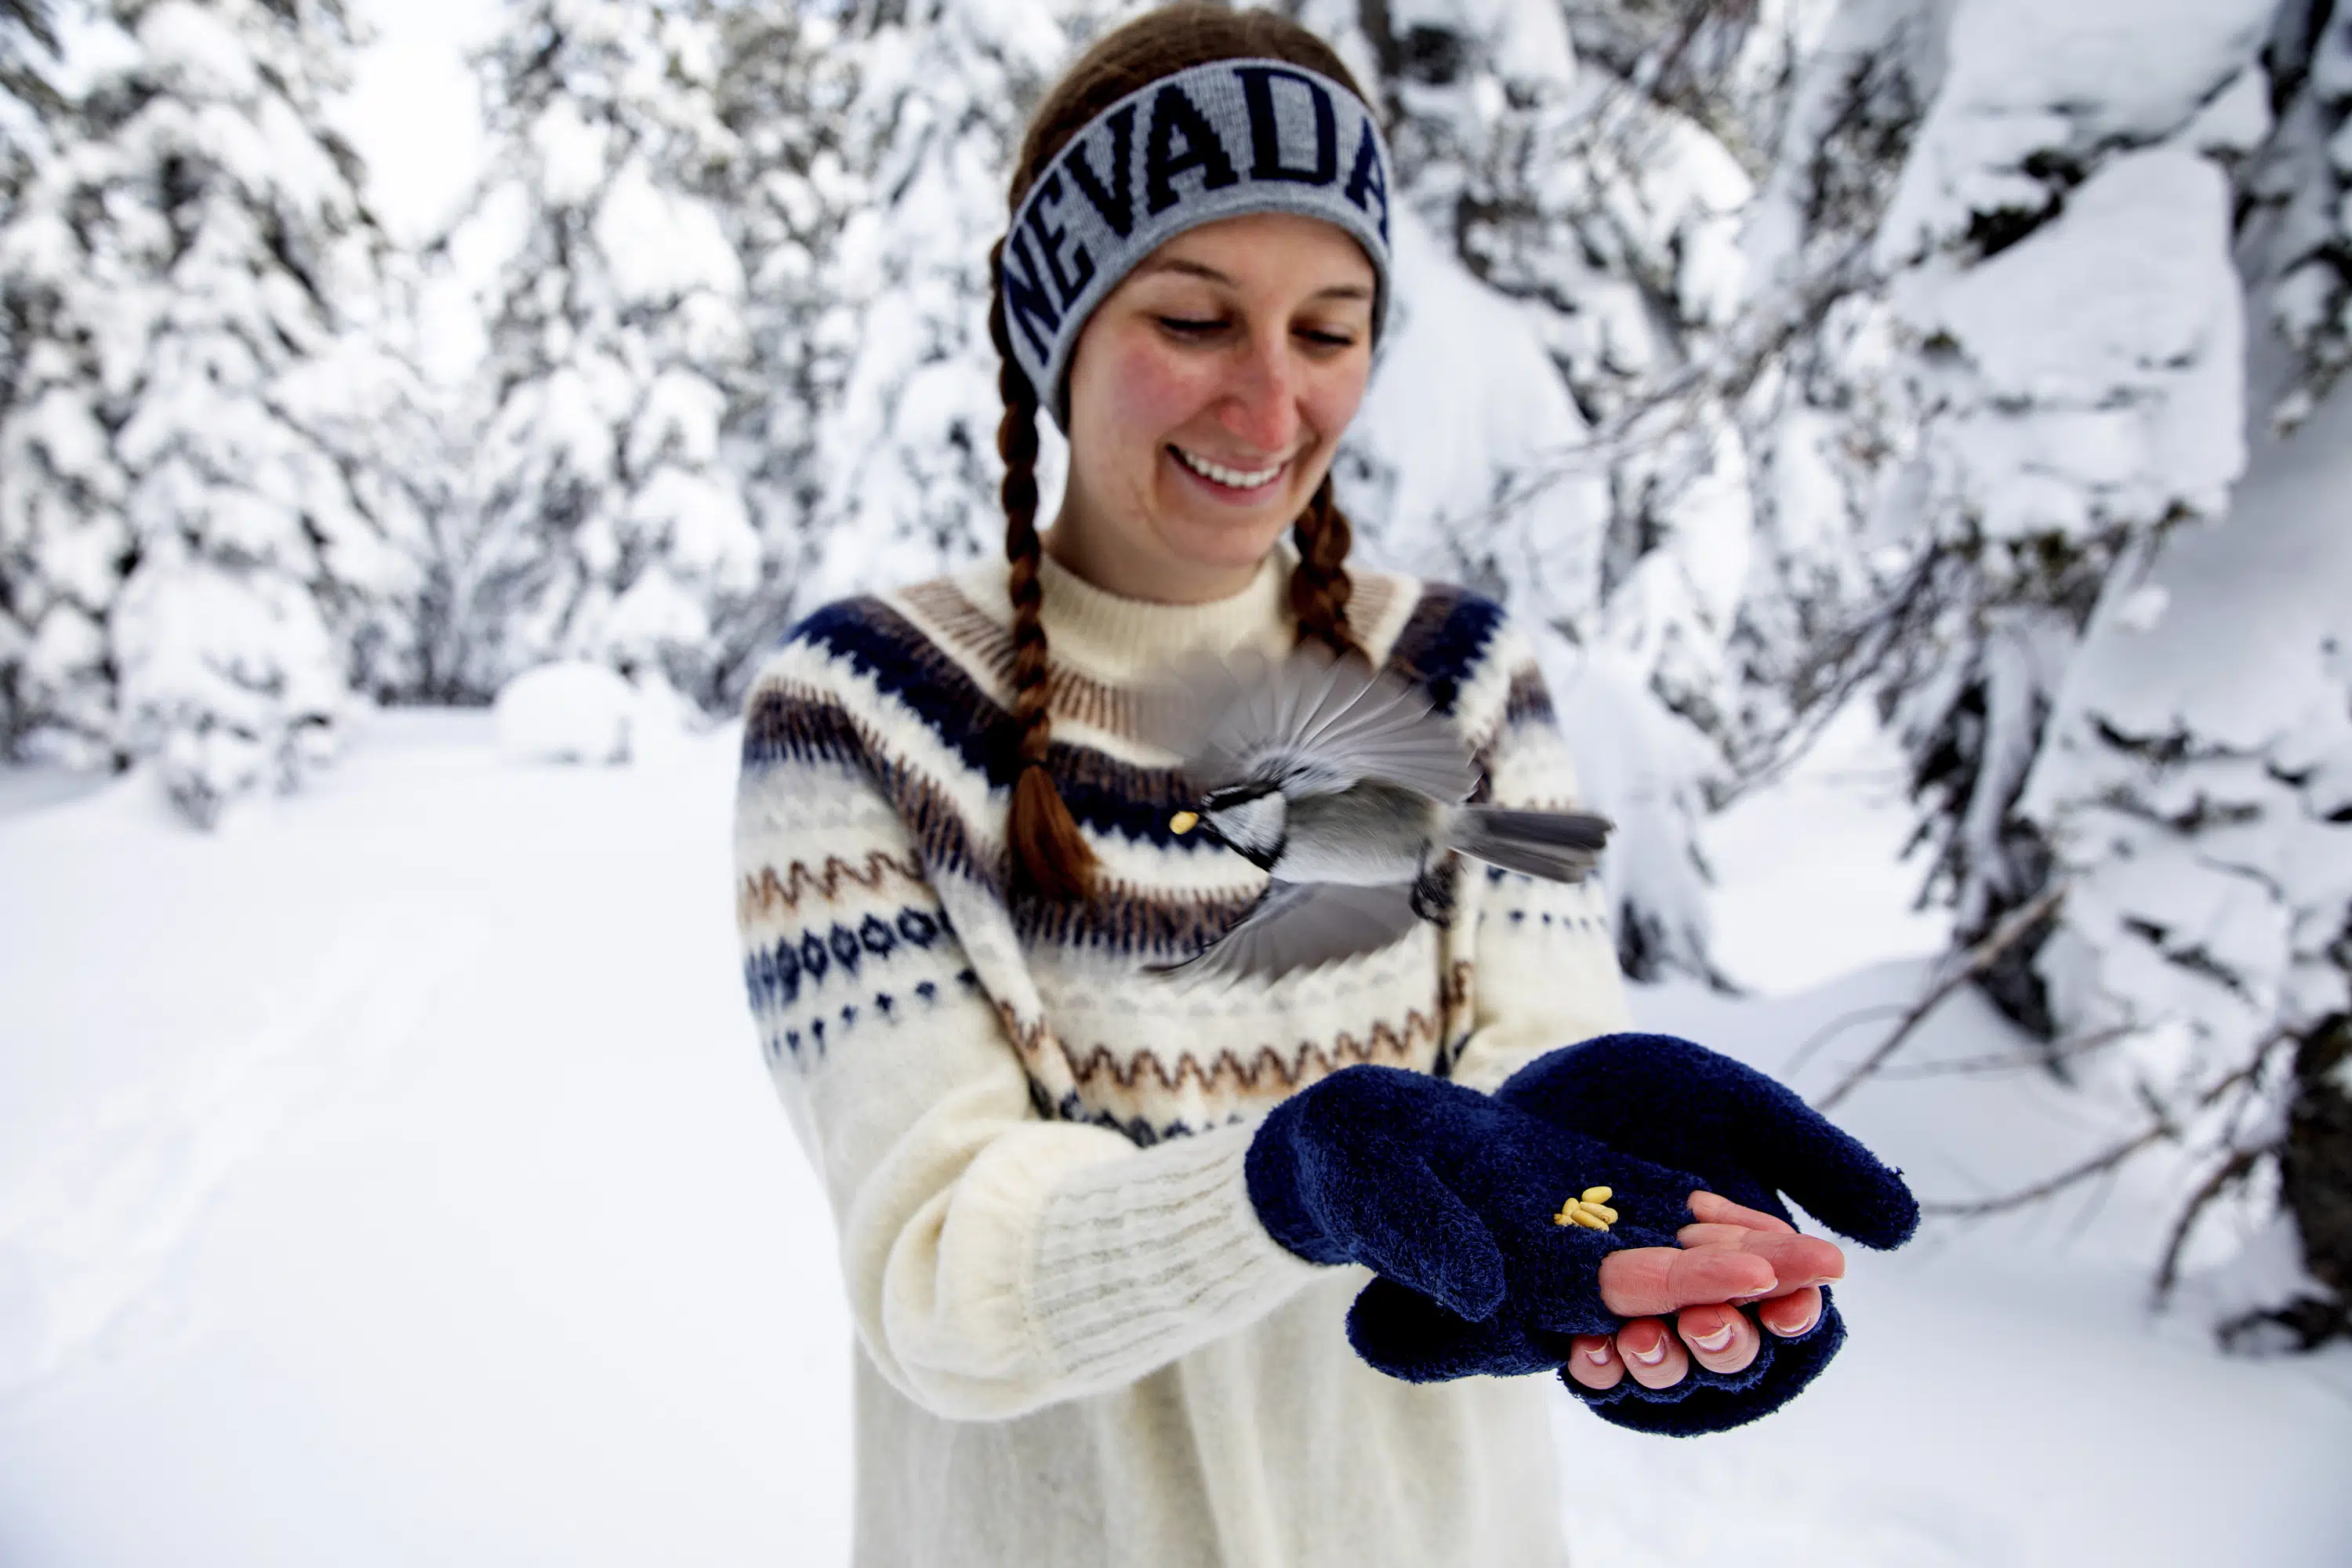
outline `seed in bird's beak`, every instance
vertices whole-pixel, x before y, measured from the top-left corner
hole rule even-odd
[[[1188,810],[1176,813],[1170,821],[1170,828],[1175,835],[1181,836],[1190,832],[1201,821],[1198,814]]]

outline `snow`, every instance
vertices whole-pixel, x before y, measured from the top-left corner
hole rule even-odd
[[[2229,190],[2215,165],[2191,153],[2168,147],[2115,156],[2073,193],[2063,216],[1990,258],[1954,273],[1934,264],[1911,272],[1896,286],[1895,304],[1923,336],[1953,342],[1969,369],[1950,396],[1957,410],[1937,431],[1939,458],[1956,484],[1976,489],[1980,525],[1992,537],[2021,537],[2047,530],[2078,533],[2108,518],[2154,519],[2177,503],[2207,517],[2227,510],[2229,486],[2243,468],[2242,309],[2228,246]]]
[[[169,0],[150,9],[138,20],[136,35],[148,60],[159,73],[192,99],[199,100],[216,97],[236,99],[254,97],[259,85],[253,59],[229,26],[206,8],[184,0]]]
[[[1450,263],[1419,212],[1400,204],[1391,224],[1397,300],[1381,361],[1342,448],[1340,494],[1374,558],[1435,577],[1473,581],[1522,615],[1583,618],[1597,605],[1599,546],[1608,508],[1605,457],[1595,456],[1578,468],[1557,455],[1589,432],[1521,308]],[[1567,472],[1538,491],[1529,479],[1549,468]],[[1485,558],[1463,560],[1454,547],[1475,539]],[[1432,385],[1456,389],[1433,402],[1422,394]],[[1378,468],[1349,470],[1350,454]]]
[[[311,124],[346,52],[247,46],[254,0],[161,0],[137,24],[183,96],[143,106],[122,146],[66,153],[102,186],[194,148],[239,188],[203,210],[186,251],[138,202],[110,216],[111,249],[84,268],[73,229],[38,206],[0,264],[56,281],[85,335],[37,345],[0,449],[0,532],[35,542],[0,641],[79,729],[40,738],[38,754],[103,760],[122,710],[156,760],[118,779],[0,769],[0,1563],[842,1561],[848,1524],[847,1333],[831,1226],[776,1113],[742,1013],[724,900],[732,728],[709,731],[657,668],[709,699],[719,671],[681,668],[799,605],[989,549],[998,523],[979,257],[1002,227],[1005,137],[1065,55],[1058,26],[1123,10],[1107,0],[986,0],[834,53],[863,88],[806,184],[760,196],[765,231],[701,177],[753,155],[720,125],[702,15],[643,0],[541,0],[577,56],[489,143],[452,42],[487,39],[502,9],[457,0],[353,0],[382,30],[335,110],[370,157],[367,204],[419,241],[441,230],[489,153],[498,176],[424,291],[418,354],[456,385],[511,388],[504,407],[460,422],[483,453],[475,488],[534,503],[586,485],[578,510],[495,519],[537,597],[483,628],[485,695],[502,670],[571,653],[633,671],[568,663],[530,671],[494,710],[373,714],[330,678],[359,632],[320,620],[313,578],[406,593],[397,531],[380,531],[380,475],[344,482],[352,456],[393,449],[399,396],[384,364],[334,341],[241,203],[295,221],[294,244],[353,322],[404,310],[357,254],[310,255],[357,216]],[[1998,604],[1941,664],[1987,700],[1979,789],[1935,810],[1964,817],[1965,900],[2008,870],[1998,837],[2014,810],[2043,826],[2078,882],[2039,964],[2063,1029],[2135,1008],[2158,1020],[2085,1068],[2083,1092],[1937,1060],[2020,1058],[2027,1047],[1972,994],[1942,1006],[1892,1072],[1848,1103],[1853,1124],[1942,1198],[2004,1191],[2099,1148],[2140,1113],[2124,1092],[2231,1066],[2228,1048],[2348,1004],[2341,962],[2327,956],[2352,887],[2352,399],[2315,395],[2350,324],[2339,241],[2352,228],[2352,26],[2275,114],[2258,58],[2273,0],[1768,0],[1750,36],[1760,106],[1783,24],[1830,46],[1759,198],[1732,150],[1769,116],[1725,104],[1733,138],[1628,95],[1556,0],[1390,0],[1390,25],[1461,28],[1478,39],[1456,86],[1393,82],[1430,165],[1400,188],[1395,333],[1341,457],[1365,556],[1506,595],[1538,628],[1541,657],[1591,798],[1622,824],[1605,879],[1645,947],[1746,993],[1637,987],[1639,1018],[1731,1049],[1818,1094],[1930,983],[1954,918],[1915,907],[1905,756],[1862,707],[1846,710],[1803,766],[1705,819],[1768,680],[1863,563],[1956,523],[2007,536],[2137,531],[2087,631]],[[2276,1302],[2298,1273],[2262,1197],[2214,1213],[2192,1239],[2187,1305],[2152,1321],[2142,1310],[2149,1266],[2203,1167],[2153,1155],[2076,1200],[1857,1261],[1845,1298],[1858,1338],[1834,1373],[1786,1415],[1753,1431],[1687,1446],[1614,1432],[1559,1401],[1579,1563],[1741,1561],[1948,1564],[2352,1560],[2352,1349],[2274,1363],[2220,1358],[2202,1337],[2216,1317]],[[1735,418],[1710,394],[1617,428],[1650,378],[1734,348],[1779,304],[1759,284],[1790,284],[1866,236],[1890,192],[1877,258],[1898,270],[1778,358]],[[89,612],[114,594],[132,527],[268,563],[235,581],[151,550],[112,640]],[[1894,67],[1844,142],[1827,141],[1831,79],[1886,42]],[[169,818],[350,751],[299,795],[236,810],[209,838]],[[2283,319],[2307,363],[2249,377],[2244,323]],[[2232,262],[2232,200],[2286,204],[2269,247]],[[1352,0],[1317,0],[1309,17],[1379,81]],[[1843,166],[1927,110],[1901,181]],[[816,377],[738,438],[738,384]],[[2308,420],[2295,442],[2242,434],[2245,407]],[[2273,133],[2299,151],[2251,184],[2246,155]],[[2180,765],[2095,738],[2179,736]],[[1536,176],[1509,174],[1514,138],[1549,138]],[[1049,428],[1039,472],[1045,516],[1065,453]],[[1458,193],[1528,220],[1465,225]],[[2186,510],[2160,555],[2142,549],[2156,520]],[[469,290],[510,309],[494,338]]]
[[[2226,521],[2177,531],[2136,592],[2160,595],[2167,606],[2160,637],[2091,640],[2074,673],[2074,701],[2100,711],[2136,733],[2161,733],[2180,726],[2242,748],[2258,748],[2278,738],[2302,718],[2320,670],[2325,640],[2352,643],[2352,491],[2347,453],[2352,453],[2352,397],[2326,399],[2310,422],[2286,438],[2256,428],[2254,458]],[[2266,406],[2261,389],[2279,376],[2276,351],[2266,344],[2258,362],[2254,407]],[[2247,605],[2262,605],[2263,636],[2247,637],[2242,618]]]
[[[499,10],[473,0],[355,0],[348,8],[365,20],[373,39],[355,59],[352,89],[331,110],[331,117],[368,162],[372,206],[395,237],[413,242],[446,226],[463,200],[483,161],[484,132],[477,86],[466,68],[461,50],[479,44],[499,18]]]
[[[2051,732],[2017,808],[2043,825],[2075,885],[2062,929],[2039,958],[2063,1026],[2074,1031],[2133,1018],[2185,1020],[2221,1067],[2242,1061],[2276,1028],[2305,1029],[2352,1004],[2342,963],[2330,956],[2352,894],[2352,831],[2339,816],[2352,750],[2352,685],[2340,653],[2352,640],[2344,584],[2352,582],[2352,528],[2347,528],[2346,455],[2352,452],[2352,399],[2329,397],[2291,437],[2259,426],[2251,437],[2252,459],[2226,521],[2173,531],[2159,552],[2142,552],[2116,574],[2057,695]],[[2291,371],[2284,345],[2263,339],[2247,370],[2253,407],[2266,408]]]
[[[608,132],[604,127],[591,123],[581,105],[569,98],[558,98],[530,124],[527,141],[538,159],[535,182],[539,200],[550,207],[571,207],[584,205],[606,176]]]
[[[622,763],[630,760],[636,697],[627,680],[604,665],[570,659],[539,666],[513,678],[499,691],[494,707],[500,749],[509,759],[525,762]]]
[[[1791,997],[1834,984],[1864,954],[1885,959],[1928,960],[1947,950],[1952,931],[1949,910],[1910,907],[1926,871],[1923,856],[1904,857],[1914,822],[1906,797],[1906,761],[1859,703],[1836,713],[1797,769],[1776,787],[1745,795],[1706,821],[1702,843],[1717,884],[1711,891],[1713,952],[1729,978],[1761,997]],[[1786,906],[1789,890],[1810,884],[1836,894],[1812,900],[1800,921]]]
[[[847,1327],[826,1205],[772,1099],[741,999],[727,884],[736,728],[728,725],[623,769],[519,768],[500,756],[490,714],[393,710],[356,731],[350,757],[308,790],[206,837],[175,826],[136,775],[62,802],[0,779],[0,992],[12,999],[0,1073],[0,1557],[18,1565],[784,1562],[845,1563],[851,1478]],[[2140,1292],[2179,1173],[2155,1163],[2126,1172],[2085,1229],[2079,1202],[1969,1228],[1939,1226],[1902,1253],[1856,1256],[1841,1296],[1855,1337],[1818,1386],[1767,1424],[1688,1443],[1621,1434],[1557,1399],[1571,1544],[1590,1568],[1809,1563],[2335,1567],[2352,1536],[2340,1466],[2352,1438],[2352,1351],[2268,1362],[2221,1358],[2186,1318],[2147,1319]],[[1803,1042],[1841,1024],[1794,1079],[1816,1094],[1877,1035],[1857,1011],[1905,1005],[1926,979],[1892,871],[1843,880],[1897,825],[1866,726],[1710,830],[1713,852],[1744,892],[1722,906],[1725,949],[1781,986],[1745,1001],[1680,985],[1635,989],[1636,1017],[1782,1070]],[[2113,1132],[2096,1108],[2021,1074],[1885,1079],[1849,1101],[1847,1121],[1933,1197],[1971,1196],[2052,1170]],[[1966,993],[1935,1013],[1902,1065],[2017,1050],[2007,1027]]]
[[[1895,263],[1967,228],[1973,215],[2013,207],[2038,214],[2051,204],[2053,173],[2027,166],[2030,155],[2050,149],[2084,164],[2106,149],[2147,144],[2172,135],[2222,94],[2252,59],[2275,8],[2271,0],[1958,0],[1948,34],[1948,70],[1879,237],[1880,255]]]

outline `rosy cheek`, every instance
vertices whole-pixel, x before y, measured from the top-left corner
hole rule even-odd
[[[1367,374],[1336,374],[1318,380],[1305,399],[1308,419],[1315,427],[1328,434],[1342,430],[1351,422],[1361,403],[1367,385]]]
[[[1160,433],[1183,424],[1206,398],[1207,377],[1202,369],[1185,366],[1145,343],[1123,352],[1115,366],[1112,400],[1119,426],[1155,441]]]

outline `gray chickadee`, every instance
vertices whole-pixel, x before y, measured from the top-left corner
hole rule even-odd
[[[1447,856],[1456,850],[1492,865],[1551,880],[1577,881],[1591,871],[1614,824],[1592,813],[1518,810],[1463,804],[1478,783],[1477,766],[1456,731],[1417,688],[1397,676],[1307,643],[1279,663],[1254,655],[1198,662],[1146,708],[1146,733],[1180,755],[1187,784],[1202,792],[1195,809],[1176,813],[1170,826],[1179,836],[1196,830],[1267,871],[1273,881],[1234,927],[1193,956],[1154,972],[1269,977],[1373,951],[1403,936],[1418,920],[1445,919]]]

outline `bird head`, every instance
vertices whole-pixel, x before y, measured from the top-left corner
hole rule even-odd
[[[1286,802],[1283,793],[1270,783],[1255,781],[1213,792],[1204,798],[1198,811],[1179,813],[1171,821],[1171,828],[1179,834],[1198,830],[1212,840],[1231,848],[1264,869],[1270,869],[1286,838]]]

